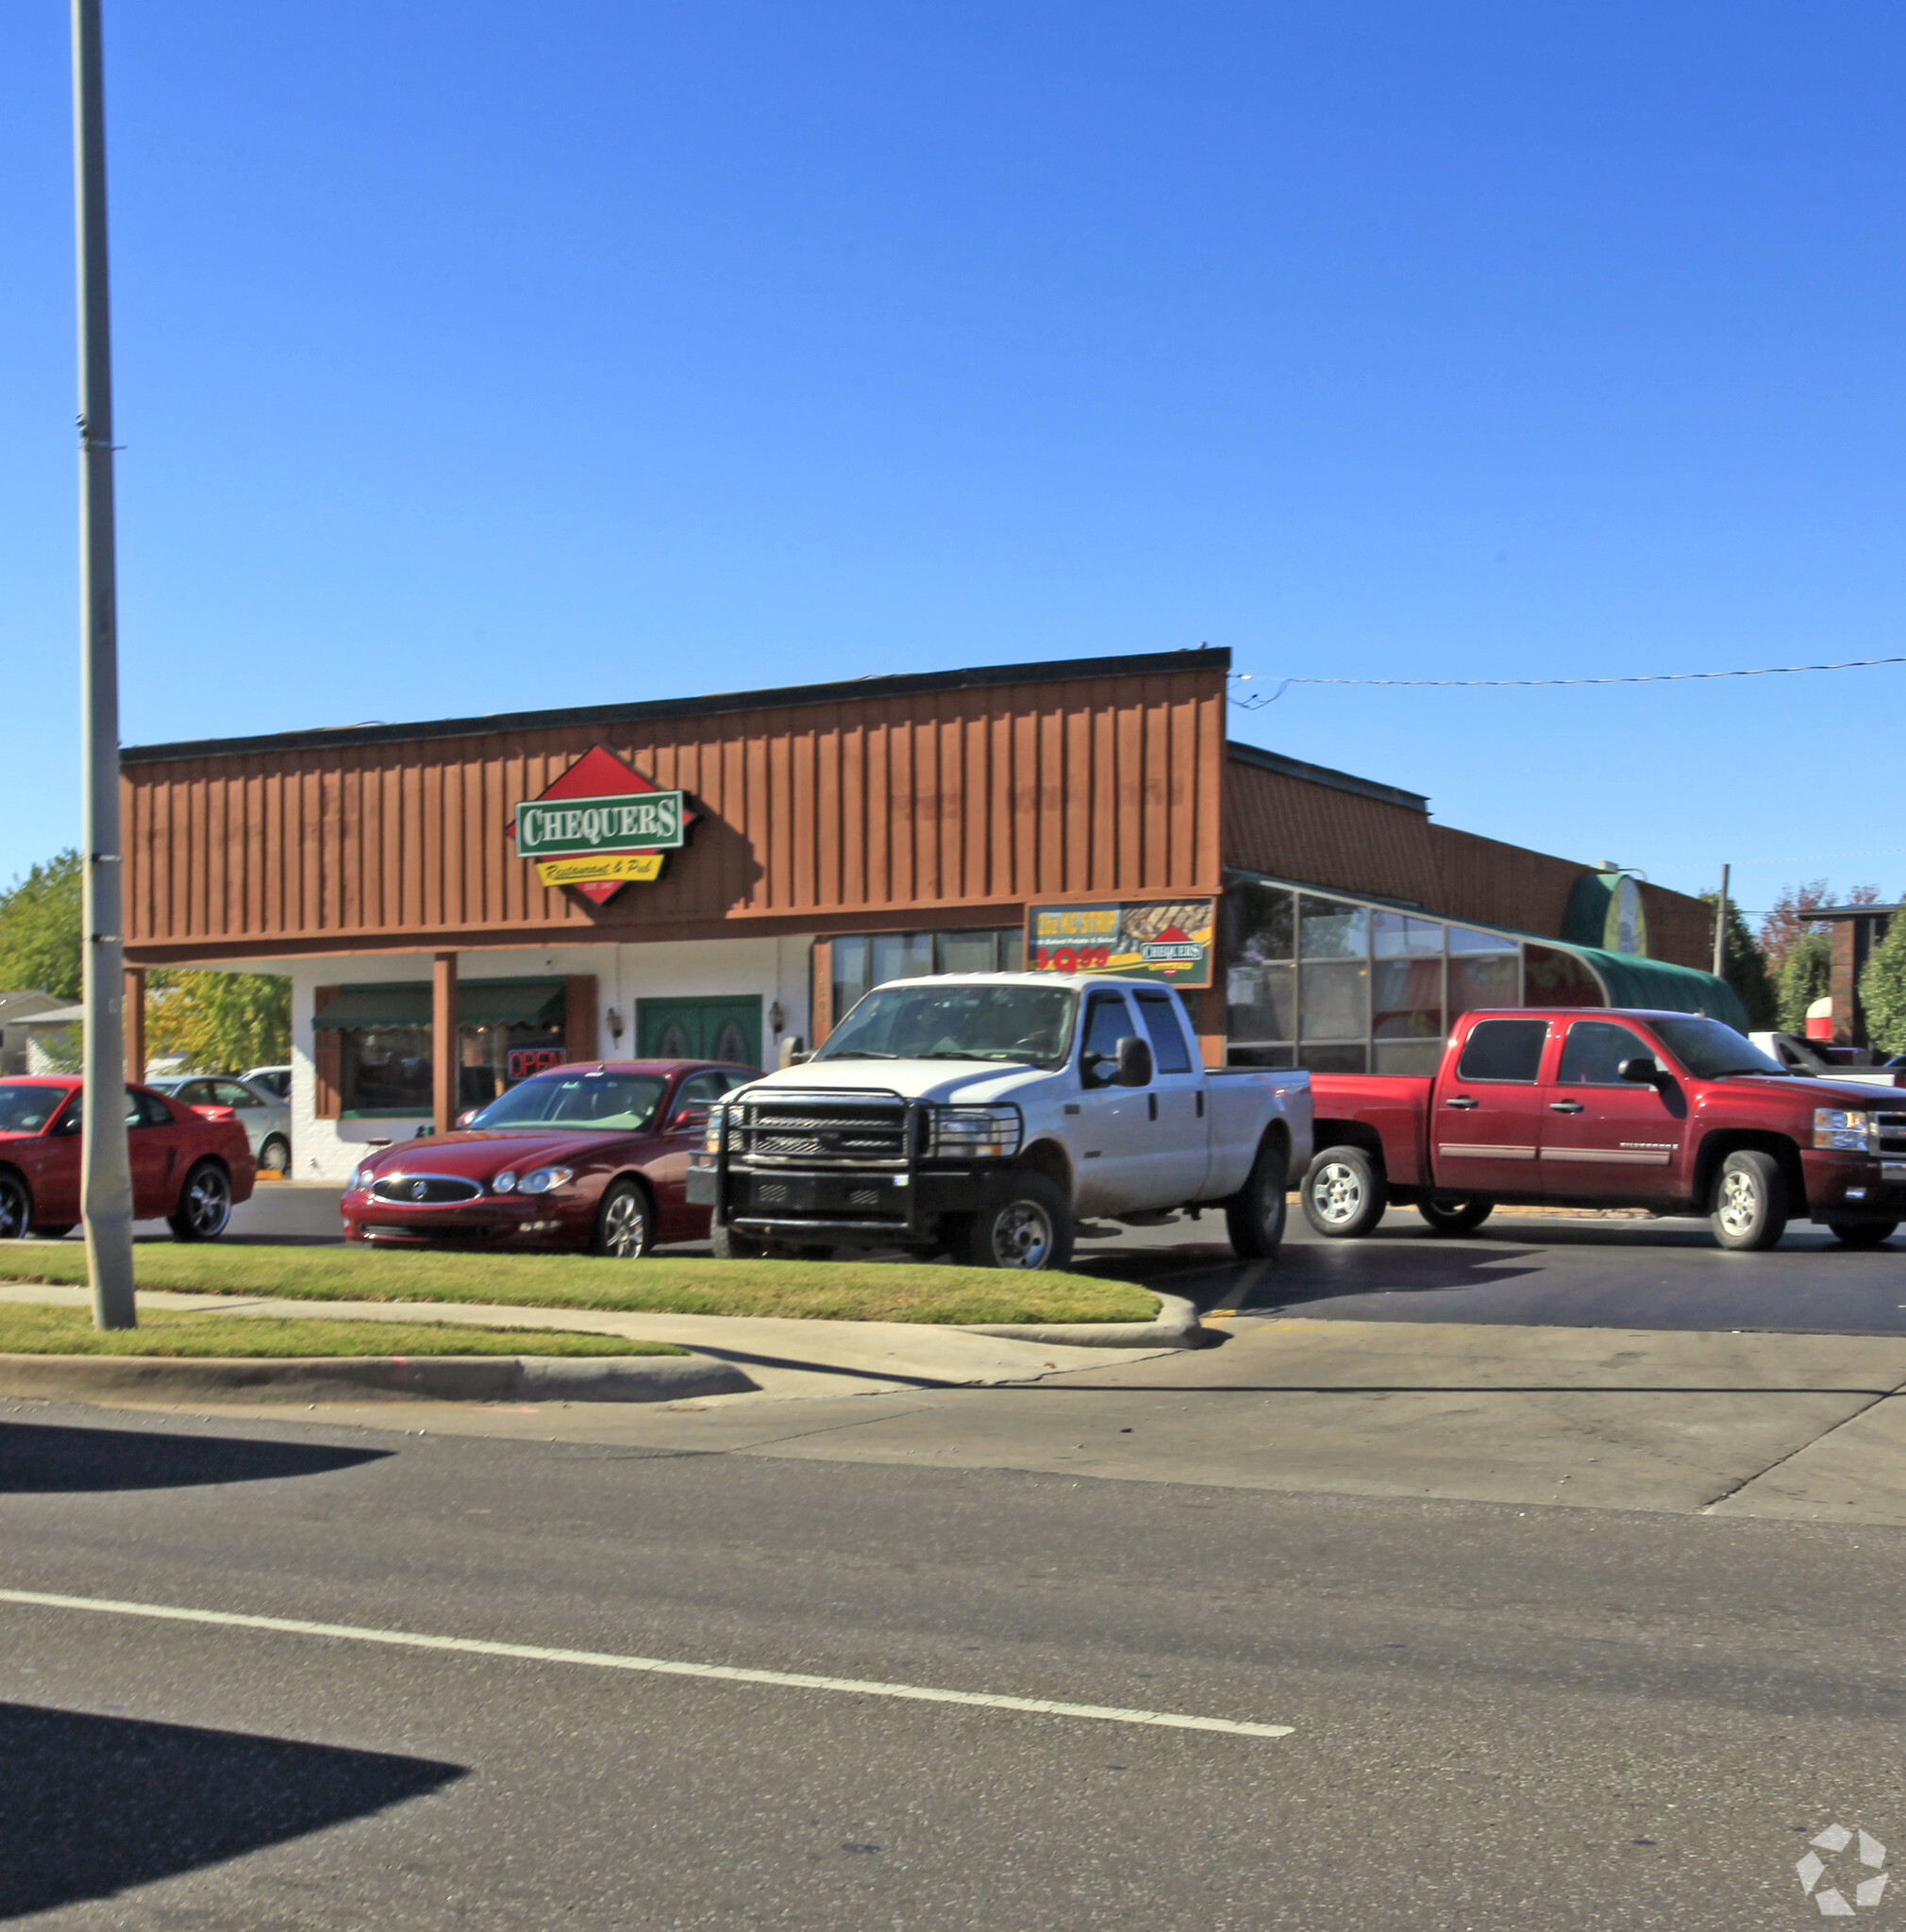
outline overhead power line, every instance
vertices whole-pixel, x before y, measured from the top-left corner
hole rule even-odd
[[[1230,702],[1240,709],[1254,710],[1277,702],[1293,684],[1434,689],[1569,687],[1699,680],[1835,671],[1906,663],[1906,655],[1861,660],[1675,674],[1641,674],[1594,677],[1435,679],[1291,676],[1279,680],[1276,692],[1232,695]],[[1232,673],[1231,678],[1238,683],[1258,681],[1252,674]]]

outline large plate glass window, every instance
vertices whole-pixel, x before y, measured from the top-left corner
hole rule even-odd
[[[1437,1070],[1444,1036],[1444,966],[1445,928],[1443,923],[1380,909],[1372,916],[1372,1020],[1373,1071],[1387,1074],[1431,1074]]]
[[[1023,970],[1024,928],[1017,927],[961,929],[903,934],[852,935],[832,940],[829,946],[833,1024],[837,1026],[872,987],[893,980],[939,974]]]
[[[1452,925],[1448,931],[1447,1016],[1450,1025],[1466,1011],[1495,1007],[1514,1007],[1522,1004],[1520,948],[1516,941],[1498,935]]]
[[[1296,1064],[1296,895],[1289,888],[1242,880],[1226,894],[1226,979],[1228,1058],[1230,1063],[1289,1068]]]

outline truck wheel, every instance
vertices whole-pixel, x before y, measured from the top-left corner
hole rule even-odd
[[[1250,1174],[1241,1191],[1224,1203],[1228,1237],[1235,1254],[1245,1259],[1267,1259],[1276,1257],[1282,1240],[1287,1215],[1288,1167],[1286,1151],[1277,1141],[1267,1139],[1261,1148]]]
[[[1070,1208],[1058,1187],[1040,1174],[1010,1174],[984,1185],[977,1208],[961,1228],[952,1251],[958,1264],[975,1267],[1045,1270],[1065,1269],[1071,1258],[1075,1223]]]
[[[1440,1198],[1421,1200],[1417,1205],[1417,1211],[1432,1231],[1440,1234],[1463,1234],[1480,1226],[1494,1211],[1495,1202],[1473,1197],[1463,1199]]]
[[[1843,1244],[1852,1248],[1870,1248],[1884,1243],[1896,1231],[1899,1223],[1888,1221],[1836,1224],[1831,1229],[1832,1234]]]
[[[1356,1239],[1371,1233],[1380,1222],[1387,1205],[1387,1186],[1375,1162],[1361,1149],[1349,1145],[1325,1148],[1314,1157],[1305,1174],[1299,1195],[1306,1220],[1317,1234],[1331,1239]]]
[[[1773,1248],[1783,1235],[1789,1215],[1788,1183],[1776,1158],[1758,1149],[1741,1149],[1726,1155],[1715,1179],[1710,1219],[1718,1245],[1731,1251],[1762,1251]]]
[[[232,1186],[225,1168],[217,1160],[206,1159],[194,1166],[188,1175],[175,1212],[167,1218],[176,1241],[195,1241],[216,1239],[226,1231],[232,1208]]]
[[[727,1224],[717,1221],[711,1221],[710,1237],[712,1253],[717,1259],[751,1259],[763,1257],[767,1252],[768,1243],[733,1232]]]

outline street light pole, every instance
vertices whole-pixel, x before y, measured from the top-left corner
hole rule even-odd
[[[82,1207],[95,1324],[102,1329],[136,1326],[132,1231],[133,1200],[127,1143],[122,1003],[124,994],[113,457],[100,0],[72,0],[78,289],[83,764],[84,1090]]]
[[[1730,869],[1730,865],[1724,863],[1716,908],[1713,948],[1713,974],[1717,977],[1724,976],[1725,953]]]

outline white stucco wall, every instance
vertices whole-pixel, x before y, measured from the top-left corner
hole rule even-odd
[[[757,995],[764,1015],[760,1062],[766,1069],[777,1064],[779,1037],[811,1038],[809,966],[811,941],[806,936],[648,944],[604,944],[463,952],[459,958],[460,979],[491,979],[594,974],[598,983],[597,1040],[606,1058],[632,1056],[635,1046],[635,1006],[644,998]],[[293,981],[292,1030],[293,1174],[300,1179],[345,1179],[367,1147],[410,1139],[429,1117],[324,1120],[315,1118],[314,1000],[316,987],[430,979],[431,955],[416,954],[304,958],[294,962],[245,961],[247,970],[290,972]],[[780,1037],[767,1024],[770,1009],[778,1003],[786,1017]],[[607,1019],[611,1008],[624,1025],[620,1042],[614,1041]]]

